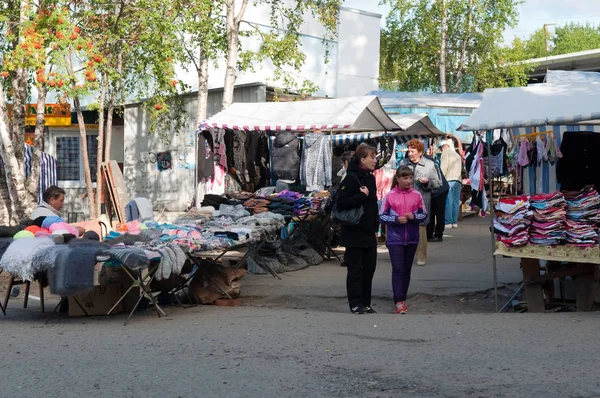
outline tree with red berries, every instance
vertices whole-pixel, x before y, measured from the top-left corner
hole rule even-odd
[[[39,155],[43,135],[45,98],[48,92],[55,92],[63,106],[69,107],[72,99],[77,107],[79,96],[88,94],[97,88],[95,62],[101,59],[94,53],[94,45],[81,36],[81,31],[72,15],[78,5],[78,1],[34,1],[22,0],[18,3],[12,2],[6,5],[0,21],[0,28],[3,33],[0,46],[3,70],[1,74],[4,88],[9,87],[9,91],[3,90],[0,94],[0,136],[2,140],[2,157],[5,164],[5,172],[9,196],[11,200],[10,222],[16,222],[25,218],[37,203],[40,164]],[[37,90],[37,112],[31,175],[25,180],[23,158],[25,123],[25,108],[33,87]],[[82,138],[81,143],[89,204],[93,203],[93,196],[82,113],[79,108],[78,117]],[[12,102],[10,116],[8,111],[7,100]]]

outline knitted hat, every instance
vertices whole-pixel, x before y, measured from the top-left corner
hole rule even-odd
[[[33,225],[37,225],[38,227],[42,227],[43,220],[44,221],[47,217],[45,216],[40,216],[33,220],[32,223]]]
[[[61,218],[57,216],[47,216],[43,221],[41,225],[42,228],[49,229],[51,230],[50,227],[52,224],[59,223],[64,223],[64,220]]]
[[[13,237],[13,239],[31,238],[35,237],[34,236],[34,234],[32,232],[24,230],[17,232]]]
[[[49,234],[50,236],[50,231],[46,229],[41,228],[36,232],[34,232],[35,237],[47,237]]]
[[[28,231],[34,234],[34,235],[39,231],[43,229],[35,225],[32,225],[25,228],[25,231]]]
[[[84,239],[98,241],[100,241],[100,238],[98,234],[94,231],[87,231],[83,234],[82,239]]]
[[[49,230],[53,233],[58,230],[65,230],[70,234],[77,236],[79,235],[77,229],[63,221],[64,222],[58,222],[54,223],[50,226]]]

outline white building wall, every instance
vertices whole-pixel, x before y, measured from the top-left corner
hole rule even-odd
[[[380,15],[342,8],[340,13],[337,69],[337,97],[358,96],[365,95],[372,90],[378,90],[380,37]]]
[[[325,29],[314,17],[308,15],[301,29],[302,50],[306,56],[305,63],[300,72],[292,72],[298,83],[305,79],[320,87],[314,96],[331,97],[358,96],[365,95],[372,90],[378,90],[380,30],[381,15],[342,7],[340,11],[338,38],[328,43],[329,50],[328,63],[325,64],[326,46],[323,40]],[[237,72],[236,85],[257,82],[262,82],[275,87],[282,87],[284,82],[273,79],[274,67],[269,60],[255,67],[254,71]],[[271,30],[269,8],[261,5],[257,7],[249,5],[244,20],[258,27],[265,32]],[[225,59],[220,59],[209,66],[209,88],[223,87],[225,74]],[[178,68],[177,73],[178,78],[191,86],[192,91],[198,90],[198,79],[195,71],[188,71]],[[253,37],[240,39],[244,50],[258,50],[260,43],[259,39]],[[242,23],[242,29],[251,29],[248,24]]]

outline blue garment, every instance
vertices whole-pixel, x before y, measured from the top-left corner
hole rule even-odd
[[[449,190],[446,202],[445,215],[445,224],[458,224],[458,214],[460,206],[460,197],[462,185],[459,181],[449,181]]]

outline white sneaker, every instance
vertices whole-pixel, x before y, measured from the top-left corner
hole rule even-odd
[[[422,266],[426,265],[426,261],[417,261],[417,266]]]
[[[452,228],[458,228],[458,224],[452,224]]]
[[[445,229],[449,229],[453,228],[453,224],[446,224],[445,227]]]

